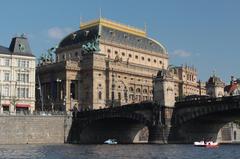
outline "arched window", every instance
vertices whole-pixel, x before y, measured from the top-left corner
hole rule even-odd
[[[142,92],[141,91],[140,88],[137,88],[136,91],[138,93]]]
[[[98,95],[99,100],[103,99],[102,98],[102,92],[100,91],[99,90]]]
[[[153,90],[148,91],[151,93],[149,94],[153,94]]]
[[[129,90],[131,92],[135,91],[134,90],[133,87],[130,87]]]
[[[147,89],[144,89],[143,92],[144,93],[146,94],[147,93]]]
[[[121,93],[119,91],[118,95],[118,99],[121,100]]]

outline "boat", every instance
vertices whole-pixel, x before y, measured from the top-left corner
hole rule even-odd
[[[104,140],[104,144],[108,144],[112,145],[117,144],[117,140],[115,139],[109,139],[105,141]]]
[[[219,146],[219,143],[218,142],[208,141],[201,141],[199,142],[194,142],[194,146],[201,147],[214,148]]]

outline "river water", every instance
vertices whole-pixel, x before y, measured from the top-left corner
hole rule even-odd
[[[195,147],[191,145],[150,145],[146,144],[120,145],[73,145],[66,144],[62,145],[0,145],[0,158],[7,159],[70,159],[130,159],[180,159],[240,159],[240,145],[222,145],[218,148],[203,148]]]

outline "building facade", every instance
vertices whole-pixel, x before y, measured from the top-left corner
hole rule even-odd
[[[210,95],[208,96],[216,98],[219,97],[223,97],[224,95],[224,90],[225,84],[220,78],[215,75],[214,75],[210,77],[206,84],[207,91],[207,95]]]
[[[18,37],[13,38],[9,47],[0,46],[0,101],[1,111],[7,111],[14,112],[22,110],[32,111],[35,110],[35,56],[32,54],[27,38],[23,36]]]
[[[198,80],[198,76],[196,68],[186,65],[181,65],[183,66],[174,67],[170,67],[170,70],[174,79],[174,93],[175,97],[182,98],[193,95],[206,95],[206,86],[205,82],[202,82]]]
[[[136,103],[149,100],[153,100],[153,79],[161,69],[168,69],[169,58],[165,47],[157,41],[148,37],[146,31],[118,23],[102,18],[100,19],[80,24],[80,30],[74,32],[65,37],[59,44],[55,52],[57,54],[55,59],[47,59],[53,55],[43,57],[37,69],[37,76],[40,82],[36,83],[40,86],[41,91],[37,90],[36,93],[40,95],[36,104],[43,108],[58,110],[69,110],[74,108],[83,109],[97,109],[107,107],[123,105],[131,103]],[[192,70],[188,67],[176,67],[172,72],[176,71],[174,79],[176,89],[175,96],[194,94],[199,94],[196,69]]]

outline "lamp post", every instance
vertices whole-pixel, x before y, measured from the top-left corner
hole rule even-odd
[[[38,83],[39,87],[38,87],[40,95],[41,107],[41,111],[43,111],[43,105],[44,107],[43,102],[43,96],[41,87],[40,76],[39,77],[40,72],[38,68],[38,78],[37,76],[38,80]]]
[[[61,98],[61,89],[62,89],[61,82],[62,82],[62,80],[58,78],[56,79],[56,82],[57,82],[57,100],[60,101]],[[60,87],[58,83],[60,83]],[[60,95],[59,95],[60,92]],[[60,88],[60,89],[59,88]],[[60,91],[59,91],[60,90]],[[60,98],[59,98],[60,97]]]
[[[73,109],[72,106],[72,102],[73,98],[72,97],[72,93],[70,93],[70,111],[74,110]]]
[[[15,94],[12,95],[11,93],[11,109],[13,107],[13,110],[10,110],[13,112],[11,113],[16,113],[16,105],[18,100],[17,97],[17,79],[15,82],[15,89],[13,93]],[[20,92],[20,89],[19,90]]]
[[[65,110],[66,112],[66,95],[63,100],[64,111]]]

